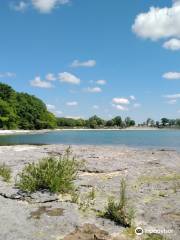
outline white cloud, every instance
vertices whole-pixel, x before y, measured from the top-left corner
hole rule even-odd
[[[66,105],[69,106],[77,106],[78,104],[78,102],[74,101],[70,102],[67,102]]]
[[[11,72],[3,72],[5,73],[0,73],[0,78],[12,78],[16,77],[16,74]]]
[[[98,80],[97,79],[96,84],[100,85],[104,85],[108,82],[105,80]]]
[[[135,100],[136,100],[135,96],[133,94],[132,96],[131,94],[130,99],[134,101]]]
[[[10,6],[13,10],[21,12],[24,12],[28,7],[28,3],[23,1],[21,1],[17,4],[11,4]]]
[[[64,5],[70,2],[69,0],[32,0],[32,4],[34,8],[35,8],[42,13],[49,13],[55,8],[61,5]]]
[[[98,93],[102,92],[102,89],[99,87],[91,87],[93,88],[89,87],[84,90],[87,92],[94,93]]]
[[[117,105],[113,104],[112,106],[118,110],[123,111],[128,111],[128,108],[119,104]]]
[[[47,109],[50,110],[55,110],[56,107],[55,106],[50,104],[46,104]]]
[[[148,38],[152,40],[157,40],[163,38],[168,38],[173,37],[177,38],[180,37],[180,0],[176,1],[173,1],[172,6],[173,7],[167,8],[169,7],[159,8],[151,7],[149,11],[145,13],[142,13],[138,15],[137,16],[134,23],[132,27],[133,32],[134,32],[139,36],[143,38]]]
[[[36,76],[34,80],[30,81],[31,86],[41,88],[51,88],[54,86],[50,83],[52,82],[48,82],[41,80],[42,79],[38,76]]]
[[[138,108],[142,106],[141,105],[140,103],[134,103],[133,106],[134,108]]]
[[[54,114],[57,116],[59,116],[63,114],[63,112],[59,110],[55,110],[57,111],[54,111]]]
[[[174,51],[180,50],[180,39],[178,39],[172,38],[174,39],[170,39],[170,40],[165,42],[163,45],[164,48]]]
[[[66,118],[77,119],[75,120],[80,119],[84,119],[84,117],[80,116],[65,116],[65,118]]]
[[[71,65],[71,66],[76,68],[77,67],[94,67],[96,65],[96,61],[94,60],[90,60],[82,62],[81,62],[78,60],[74,60],[72,64]]]
[[[172,99],[176,99],[180,98],[180,93],[176,93],[178,94],[169,94],[164,96],[165,98]]]
[[[177,103],[177,99],[172,99],[167,102],[167,103],[173,105],[171,104],[176,104]]]
[[[48,73],[45,78],[47,79],[45,80],[51,81],[55,81],[56,79],[55,75],[52,73]]]
[[[130,103],[128,99],[124,98],[113,98],[112,101],[113,103],[118,104],[129,104]]]
[[[97,105],[93,105],[93,109],[99,109],[99,106]]]
[[[48,110],[49,111],[56,115],[57,116],[59,116],[63,114],[63,112],[59,110],[57,110],[55,106],[51,104],[46,104],[46,106]]]
[[[61,82],[63,82],[71,84],[79,84],[80,83],[80,79],[74,75],[70,73],[66,72],[62,72],[64,73],[59,73],[59,77],[58,77]]]
[[[180,72],[168,72],[164,74],[163,77],[164,78],[170,80],[176,80],[180,79]]]

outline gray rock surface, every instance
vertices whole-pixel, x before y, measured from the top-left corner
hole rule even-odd
[[[59,240],[69,236],[72,237],[72,233],[81,234],[81,229],[88,224],[94,225],[99,229],[104,230],[110,235],[109,239],[116,237],[115,239],[128,239],[124,232],[124,228],[115,224],[109,220],[97,217],[97,212],[105,208],[109,196],[113,196],[118,199],[121,179],[125,178],[128,185],[127,190],[129,205],[135,209],[135,213],[134,226],[141,226],[145,230],[170,230],[173,232],[166,234],[167,239],[178,240],[180,235],[180,153],[175,151],[147,150],[141,150],[123,147],[101,146],[72,146],[72,150],[77,159],[84,160],[85,165],[81,170],[75,183],[78,189],[79,200],[78,204],[72,203],[71,196],[61,196],[57,194],[51,194],[45,191],[32,194],[23,193],[14,187],[15,177],[23,168],[28,163],[36,161],[50,154],[56,155],[64,152],[66,146],[60,145],[50,145],[46,146],[4,146],[0,147],[0,163],[5,162],[12,170],[12,179],[10,183],[6,183],[0,180],[0,239],[7,240],[39,240]],[[89,199],[88,195],[92,190],[95,191],[95,199]]]

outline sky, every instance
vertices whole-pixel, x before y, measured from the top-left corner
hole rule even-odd
[[[119,115],[123,117],[129,116],[139,122],[145,121],[148,117],[158,120],[163,117],[174,118],[180,117],[180,0],[126,0],[122,1],[116,0],[9,0],[0,2],[0,81],[11,85],[15,90],[32,94],[42,99],[46,104],[48,109],[58,116],[87,118],[95,114],[106,119]]]

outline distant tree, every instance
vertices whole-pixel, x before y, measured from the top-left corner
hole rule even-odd
[[[90,117],[86,123],[88,127],[89,126],[91,128],[103,127],[105,125],[105,121],[97,116],[95,115],[91,117]]]
[[[176,120],[174,119],[169,119],[169,126],[175,126],[176,124]]]
[[[123,122],[121,117],[120,116],[116,116],[116,117],[112,119],[114,127],[115,126],[122,127],[123,126]]]
[[[156,121],[155,126],[159,128],[160,126],[160,122],[158,121]]]
[[[176,119],[176,126],[179,127],[180,127],[180,119]]]
[[[110,127],[114,126],[114,121],[112,120],[108,120],[106,123],[107,128],[108,127]]]
[[[125,126],[128,127],[134,126],[135,125],[135,121],[130,118],[131,117],[126,117],[124,123],[125,121]]]
[[[163,118],[162,117],[161,122],[163,126],[167,126],[169,123],[169,119],[165,118]]]

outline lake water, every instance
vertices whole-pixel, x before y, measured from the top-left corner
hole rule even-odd
[[[13,135],[4,136],[0,136],[0,145],[23,144],[65,144],[69,145],[76,144],[99,145],[124,145],[132,147],[165,148],[175,149],[180,150],[180,130],[154,130],[150,131],[146,130],[141,131],[135,130],[127,131],[129,130],[119,131],[102,131],[104,130],[98,131],[99,130],[91,131],[71,131],[65,130],[67,131],[54,131],[46,133],[40,134]]]

